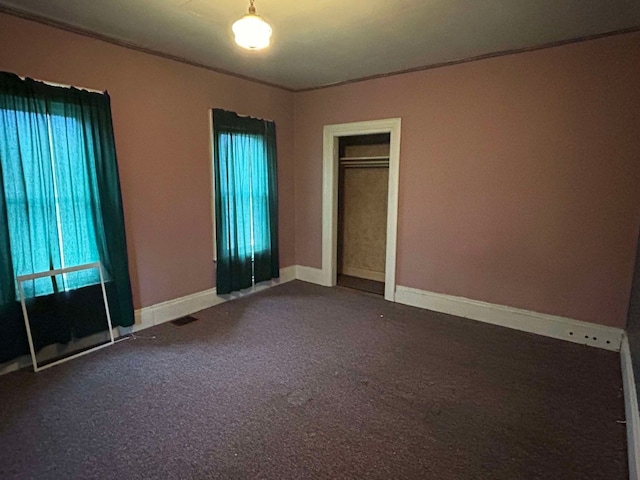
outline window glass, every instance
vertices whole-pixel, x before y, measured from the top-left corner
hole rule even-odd
[[[5,196],[7,204],[9,235],[12,259],[15,276],[92,263],[99,260],[93,217],[96,205],[92,205],[91,185],[88,179],[84,154],[88,138],[83,138],[79,124],[72,116],[54,115],[16,110],[0,110],[0,139],[4,143],[2,163]],[[100,282],[98,271],[94,269],[38,279],[24,284],[26,296],[47,295],[55,292],[75,289]],[[26,162],[19,159],[29,158]]]

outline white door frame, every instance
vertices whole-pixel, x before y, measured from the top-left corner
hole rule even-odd
[[[396,117],[388,119],[341,124],[325,125],[323,131],[323,205],[322,254],[322,272],[323,286],[335,286],[337,279],[337,240],[338,206],[339,138],[345,136],[390,133],[390,147],[386,249],[385,276],[385,290],[384,299],[395,302],[397,226],[399,167],[401,120]]]

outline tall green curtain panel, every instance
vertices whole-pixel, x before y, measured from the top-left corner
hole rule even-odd
[[[217,294],[224,294],[250,287],[252,284],[279,277],[277,175],[276,131],[274,122],[255,118],[238,116],[236,113],[214,108],[213,113],[216,239],[217,258],[216,282]]]
[[[103,266],[111,316],[114,326],[131,326],[134,319],[122,205],[109,96],[77,89],[53,86],[0,71],[0,364],[28,352],[28,344],[17,292],[16,276],[100,261]],[[75,296],[82,303],[82,291],[100,282],[96,271],[86,271],[24,282],[26,298],[48,298],[47,302],[57,302],[61,293],[76,291]],[[70,340],[74,336],[82,335],[82,327],[75,328],[73,324],[62,324],[33,340],[37,348]],[[67,293],[63,301],[70,301]]]

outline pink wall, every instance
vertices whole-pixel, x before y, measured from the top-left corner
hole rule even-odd
[[[218,107],[277,121],[279,169],[278,171],[281,267],[292,265],[295,257],[294,244],[293,94],[280,90],[138,52],[0,13],[0,69],[42,80],[101,90],[108,90],[111,96],[116,144],[119,162],[135,307],[147,306],[211,288],[215,285],[215,269],[212,260],[211,169],[209,121],[209,108]]]
[[[281,265],[321,266],[321,226],[322,126],[328,124],[402,116],[397,283],[402,285],[615,326],[624,326],[636,237],[640,221],[640,37],[637,33],[298,94],[294,94],[152,56],[6,15],[0,14],[0,69],[35,78],[110,92],[122,183],[135,305],[142,307],[214,287],[208,110],[214,106],[275,120],[278,126]]]
[[[398,227],[397,284],[442,293],[620,327],[624,326],[640,217],[640,32],[553,48],[296,94],[295,115],[296,263],[321,268],[322,125],[402,116]]]

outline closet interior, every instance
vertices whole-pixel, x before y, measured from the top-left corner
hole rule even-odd
[[[337,284],[342,286],[384,295],[389,167],[390,134],[371,134],[341,137],[339,143],[338,220],[337,263]]]

